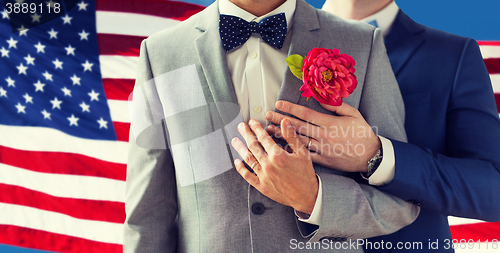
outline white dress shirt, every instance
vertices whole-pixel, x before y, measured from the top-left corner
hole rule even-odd
[[[283,82],[285,72],[288,66],[285,61],[288,53],[288,48],[291,38],[291,30],[293,23],[293,16],[296,6],[296,0],[289,0],[271,12],[260,17],[258,17],[240,8],[228,0],[219,0],[219,14],[237,16],[249,22],[253,21],[258,22],[267,17],[281,13],[285,13],[287,24],[287,35],[282,49],[277,49],[269,45],[261,39],[260,34],[255,33],[251,35],[247,42],[241,46],[226,53],[228,67],[244,121],[248,123],[249,119],[254,119],[260,122],[265,127],[268,123],[265,117],[266,111],[273,111]],[[319,225],[321,219],[322,203],[322,192],[321,181],[318,175],[319,187],[318,194],[313,212],[309,217],[296,213],[300,220],[312,224]]]
[[[260,34],[255,33],[250,36],[247,42],[237,48],[227,52],[227,61],[229,70],[244,121],[247,122],[251,119],[257,120],[265,127],[268,123],[265,118],[266,111],[273,111],[280,91],[287,65],[285,59],[288,53],[288,47],[279,50],[269,45],[262,39]],[[289,45],[291,35],[290,33],[293,20],[292,18],[295,11],[296,0],[291,0],[287,1],[273,11],[260,17],[258,17],[240,8],[232,3],[228,0],[223,0],[219,1],[220,14],[236,16],[241,18],[249,22],[253,21],[258,22],[267,17],[281,13],[285,13],[287,21],[287,34],[284,45]]]

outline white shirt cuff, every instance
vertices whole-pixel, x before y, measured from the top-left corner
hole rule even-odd
[[[320,177],[316,173],[316,175],[318,179],[319,187],[316,201],[312,212],[311,215],[298,211],[294,210],[296,215],[300,221],[319,226],[321,221],[322,211],[322,185]]]
[[[382,147],[383,151],[383,157],[381,162],[379,166],[375,172],[369,177],[369,185],[379,186],[384,185],[390,183],[394,179],[395,171],[395,160],[394,149],[391,141],[388,139],[381,136],[378,136],[381,142]]]

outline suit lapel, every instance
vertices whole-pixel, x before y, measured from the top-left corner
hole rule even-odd
[[[400,10],[393,24],[389,33],[385,39],[385,43],[390,62],[396,76],[401,68],[414,53],[426,40],[420,34],[425,31],[423,27],[412,20]]]
[[[297,0],[297,4],[294,16],[294,20],[291,35],[292,36],[290,45],[288,55],[297,54],[304,56],[314,47],[319,47],[322,39],[313,32],[319,30],[319,23],[316,10],[304,1],[302,0]],[[298,89],[302,86],[302,81],[293,75],[291,71],[287,68],[285,72],[283,83],[278,99],[288,101],[297,104],[301,96],[301,91]]]
[[[196,50],[205,76],[216,107],[224,125],[226,125],[236,118],[239,112],[238,103],[227,65],[226,52],[221,45],[219,31],[219,21],[218,0],[201,12],[196,28],[203,33],[195,40]],[[215,126],[216,129],[221,126]]]

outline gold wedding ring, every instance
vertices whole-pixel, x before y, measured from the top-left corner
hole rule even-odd
[[[257,159],[255,162],[254,160],[254,163],[250,166],[253,171],[254,168],[258,163]]]
[[[306,147],[308,150],[310,148],[312,141],[310,137],[309,136],[309,141]]]

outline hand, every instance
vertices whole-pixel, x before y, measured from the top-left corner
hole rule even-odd
[[[280,122],[284,119],[289,119],[296,132],[300,134],[299,139],[311,152],[312,161],[330,168],[350,172],[366,172],[368,162],[377,152],[381,146],[380,140],[359,112],[358,110],[345,103],[337,107],[321,104],[326,110],[338,113],[338,116],[320,113],[311,109],[285,101],[277,101],[276,108],[281,111],[292,115],[298,118],[289,117],[276,112],[269,112],[265,115],[267,120],[276,124]],[[267,130],[271,134],[278,136],[282,134],[280,130],[277,126],[270,125]]]
[[[293,152],[289,153],[277,145],[274,141],[258,122],[254,120],[250,120],[249,125],[242,123],[237,128],[246,141],[247,146],[238,138],[232,139],[232,145],[245,161],[248,165],[252,166],[255,174],[251,173],[238,158],[234,162],[237,170],[246,181],[266,196],[281,204],[293,207],[296,210],[304,213],[311,214],[316,201],[319,186],[309,152],[300,141],[289,120],[285,119],[281,123],[281,127],[284,138]]]

